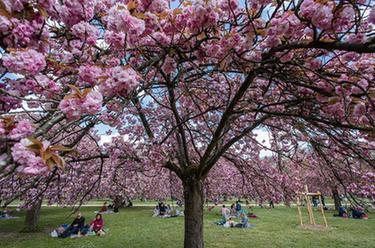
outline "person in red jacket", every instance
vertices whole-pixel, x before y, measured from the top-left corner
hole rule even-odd
[[[98,213],[95,218],[90,224],[91,229],[96,233],[98,234],[99,233],[103,232],[104,222],[101,214],[99,213]]]

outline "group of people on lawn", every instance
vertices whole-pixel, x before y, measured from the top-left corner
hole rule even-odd
[[[153,211],[154,212],[153,217],[175,217],[182,216],[183,214],[183,212],[173,208],[168,204],[165,204],[165,203],[161,201],[155,207]]]
[[[11,219],[18,218],[20,217],[16,217],[11,215],[13,211],[12,211],[9,209],[5,207],[1,212],[0,210],[0,219]],[[20,209],[16,210],[19,211],[19,210]]]
[[[101,213],[108,211],[107,203],[104,203],[100,210],[96,215],[89,225],[85,225],[85,219],[80,212],[77,212],[76,218],[75,218],[70,226],[63,225],[56,229],[57,236],[62,238],[69,237],[77,235],[87,235],[88,233],[95,234],[99,236],[105,234],[104,230],[104,221]],[[239,200],[238,202],[232,204],[230,208],[227,208],[224,204],[220,211],[222,218],[217,224],[227,227],[247,228],[252,227],[247,216],[246,211],[242,210],[242,207]],[[175,217],[183,214],[178,210],[171,208],[169,204],[165,204],[164,202],[159,202],[157,206],[154,209],[154,216],[165,217]],[[365,219],[368,217],[361,209],[350,207],[351,213],[350,215],[343,205],[339,210],[338,217],[350,217],[358,219]],[[240,218],[240,222],[235,222],[234,219],[236,218]]]
[[[228,209],[224,204],[221,209],[221,214],[222,218],[221,219],[217,224],[222,225],[225,227],[230,227],[247,228],[252,226],[249,223],[248,217],[245,211],[243,210],[241,205],[239,201],[235,202],[237,203],[231,205],[230,209]],[[238,217],[240,218],[240,222],[238,223],[234,221],[234,218],[236,218]]]
[[[71,225],[61,225],[60,227],[53,231],[54,235],[57,237],[63,238],[83,235],[84,236],[90,234],[96,235],[100,236],[105,234],[104,229],[104,221],[101,213],[96,214],[95,218],[91,221],[89,225],[87,223],[85,226],[85,219],[82,215],[81,212],[77,212],[76,216]]]
[[[359,219],[368,219],[368,215],[364,212],[362,208],[358,207],[353,207],[353,206],[348,209],[352,212],[350,214],[344,206],[340,206],[338,210],[338,214],[333,215],[336,217],[350,218]]]

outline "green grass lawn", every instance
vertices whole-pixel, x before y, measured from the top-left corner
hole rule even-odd
[[[124,248],[143,247],[182,247],[183,241],[183,217],[164,219],[152,218],[152,207],[136,207],[129,209],[121,209],[119,214],[104,215],[106,227],[110,229],[108,234],[102,237],[86,237],[73,239],[69,238],[61,239],[49,237],[49,232],[61,223],[68,223],[72,222],[72,217],[68,218],[70,208],[43,207],[40,223],[41,232],[35,233],[19,233],[23,226],[23,213],[19,213],[22,218],[10,220],[0,220],[0,248],[22,247],[33,248],[65,248],[73,247],[77,248],[106,247]],[[260,217],[249,221],[257,226],[252,229],[245,229],[225,228],[213,224],[214,221],[219,219],[219,208],[205,213],[204,228],[204,234],[206,247],[216,248],[265,247],[375,247],[375,214],[370,214],[370,220],[358,220],[337,218],[331,217],[334,212],[327,212],[328,222],[332,228],[328,231],[309,231],[298,228],[297,212],[295,208],[278,207],[272,210],[254,208],[254,213]],[[94,217],[94,212],[99,207],[83,207],[82,212],[88,221]],[[321,218],[317,218],[317,222],[323,223]],[[316,217],[320,216],[318,212],[315,212]]]

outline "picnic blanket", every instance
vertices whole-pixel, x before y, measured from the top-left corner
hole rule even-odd
[[[4,216],[0,216],[0,220],[17,219],[21,217],[13,216],[6,215]]]
[[[249,224],[246,226],[241,225],[241,223],[234,222],[230,223],[231,222],[226,222],[223,226],[223,227],[228,228],[251,228],[255,227],[255,224]]]
[[[101,211],[94,211],[94,213],[99,214],[97,213],[104,214],[111,214],[115,213],[115,212],[111,210],[106,210],[108,211],[99,212]]]
[[[58,236],[65,231],[69,226],[68,224],[63,224],[57,228],[50,233],[50,236],[54,238],[60,237]],[[86,234],[73,234],[68,237],[73,238],[78,238],[88,236],[95,236],[97,235],[94,231],[90,230],[88,230]],[[109,228],[105,228],[103,229],[104,233],[101,236],[109,232]]]
[[[184,211],[176,210],[171,210],[169,214],[159,215],[159,213],[158,212],[154,212],[153,217],[167,218],[171,218],[176,217],[184,216]]]

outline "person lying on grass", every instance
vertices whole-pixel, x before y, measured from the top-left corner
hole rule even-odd
[[[103,234],[105,232],[103,231],[104,225],[104,221],[101,214],[99,212],[95,217],[95,219],[90,223],[90,227],[92,231],[93,231],[99,236]]]

